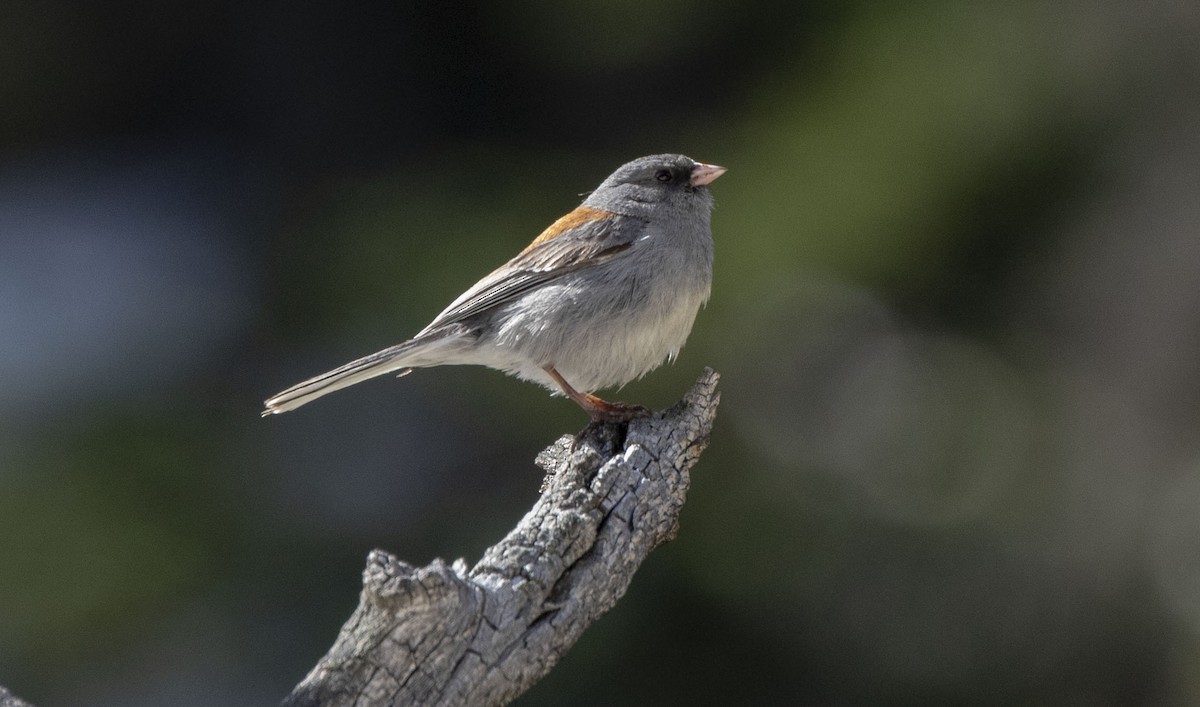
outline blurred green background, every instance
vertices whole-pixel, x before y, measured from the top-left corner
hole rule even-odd
[[[519,705],[797,704],[1186,705],[1200,703],[1200,9],[1196,2],[598,2],[94,2],[5,0],[0,12],[0,682],[39,705],[274,705],[324,652],[355,605],[366,552],[379,546],[411,562],[479,556],[533,504],[541,478],[535,453],[586,421],[571,403],[486,369],[440,368],[362,385],[285,416],[259,420],[260,400],[287,385],[412,335],[463,289],[510,256],[626,159],[668,150],[731,168],[716,184],[714,294],[677,363],[623,389],[619,397],[662,408],[679,398],[706,364],[723,373],[723,405],[711,446],[697,468],[679,539],[652,555],[625,597]]]

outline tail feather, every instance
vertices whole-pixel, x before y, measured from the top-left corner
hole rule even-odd
[[[418,348],[418,340],[411,340],[361,358],[297,384],[267,399],[262,416],[277,414],[295,409],[327,394],[375,377],[396,371],[402,376],[410,372],[417,362],[413,360],[414,349]]]

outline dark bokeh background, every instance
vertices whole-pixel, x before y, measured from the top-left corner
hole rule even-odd
[[[0,22],[0,682],[42,705],[273,705],[325,651],[355,604],[363,558],[378,546],[420,565],[436,556],[474,560],[533,503],[540,480],[533,455],[585,421],[571,403],[484,369],[437,369],[363,385],[281,418],[258,419],[260,400],[277,389],[411,335],[464,288],[514,253],[617,165],[640,154],[674,150],[731,168],[716,185],[714,296],[677,364],[625,388],[620,397],[662,407],[679,397],[705,364],[723,372],[724,405],[710,449],[697,469],[679,540],[653,554],[626,596],[520,704],[907,704],[1184,705],[1200,702],[1200,6],[1193,2],[832,3],[558,2],[42,2],[5,0]]]

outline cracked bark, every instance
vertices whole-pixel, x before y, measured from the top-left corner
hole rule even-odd
[[[567,435],[538,455],[537,462],[548,474],[541,497],[515,528],[470,569],[461,558],[449,565],[438,559],[418,569],[379,549],[369,554],[359,605],[344,626],[331,649],[283,703],[289,707],[309,706],[438,704],[443,705],[496,705],[510,702],[544,676],[589,626],[624,594],[637,568],[654,548],[675,536],[693,466],[707,443],[719,399],[716,373],[707,368],[690,392],[674,408],[628,425],[591,427],[577,441]]]
[[[675,536],[693,465],[706,445],[719,401],[718,374],[707,368],[688,394],[671,409],[628,425],[589,427],[578,441],[567,435],[539,454],[536,461],[547,473],[541,497],[518,525],[470,570],[462,559],[448,565],[439,559],[418,569],[379,549],[369,553],[359,605],[343,627],[333,646],[284,702],[287,707],[405,705],[495,705],[509,703],[547,673],[593,621],[613,606],[625,592],[637,568],[654,548]],[[1,686],[0,707],[33,707]]]

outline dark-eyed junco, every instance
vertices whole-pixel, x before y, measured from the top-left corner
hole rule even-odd
[[[541,384],[576,401],[594,421],[624,421],[649,413],[640,406],[602,400],[590,391],[622,385],[641,376],[677,355],[710,293],[712,261],[711,212],[713,201],[708,185],[727,170],[679,155],[664,154],[639,158],[620,167],[576,208],[549,226],[518,255],[471,287],[413,338],[293,386],[266,400],[263,416],[293,410],[325,394],[392,371],[402,376],[415,368],[452,364],[478,364]]]

